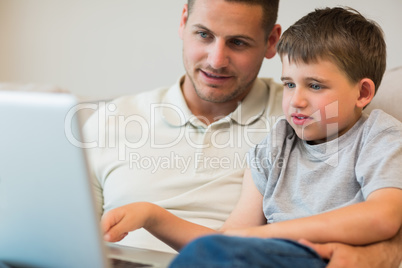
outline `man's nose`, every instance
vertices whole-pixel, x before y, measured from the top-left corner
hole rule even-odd
[[[212,68],[216,69],[220,69],[228,66],[229,62],[229,58],[228,49],[224,40],[220,40],[218,39],[212,44],[211,45],[208,53],[208,63]]]

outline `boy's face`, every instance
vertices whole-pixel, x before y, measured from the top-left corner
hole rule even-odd
[[[183,41],[183,59],[186,72],[185,84],[183,86],[185,91],[189,88],[203,100],[218,103],[240,100],[247,94],[259,72],[264,57],[274,57],[277,38],[271,42],[266,40],[266,35],[262,25],[262,18],[263,14],[262,7],[258,5],[247,5],[243,3],[227,2],[223,0],[197,0],[189,17],[186,6],[183,12],[180,25],[179,33]]]
[[[282,105],[286,118],[289,123],[294,129],[299,138],[308,141],[312,144],[316,144],[331,140],[346,133],[356,122],[360,117],[362,109],[356,105],[358,101],[360,93],[359,88],[359,83],[353,84],[339,68],[329,60],[319,60],[315,63],[308,63],[310,64],[289,62],[288,57],[285,55],[282,60],[283,64],[282,69],[282,80],[284,84],[284,93]]]

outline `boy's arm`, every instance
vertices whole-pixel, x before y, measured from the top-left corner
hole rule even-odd
[[[249,168],[247,168],[244,174],[241,194],[238,203],[221,229],[224,233],[225,230],[237,228],[244,228],[263,225],[267,223],[265,216],[263,212],[263,195],[259,191],[256,186],[252,178],[251,172]]]
[[[401,227],[402,221],[402,190],[395,188],[385,188],[373,192],[369,196],[366,201],[324,213],[308,217],[244,229],[226,231],[231,235],[282,238],[286,238],[295,240],[304,239],[317,243],[337,242],[354,245],[363,245],[389,239],[395,236]]]
[[[112,210],[106,213],[102,218],[101,224],[104,232],[104,238],[106,241],[113,242],[119,241],[125,237],[129,232],[143,227],[156,237],[175,249],[178,250],[194,239],[201,236],[218,232],[209,228],[188,222],[176,216],[164,209],[151,203],[140,202],[126,205]],[[252,180],[250,171],[246,170],[243,181],[243,185],[241,195],[238,203],[226,222],[221,229],[234,228],[243,228],[265,224],[266,220],[262,212],[262,196],[255,186]]]
[[[176,250],[180,249],[190,241],[200,236],[215,233],[217,232],[212,229],[186,221],[178,217],[164,209],[154,204],[145,202],[138,202],[119,207],[104,214],[101,221],[101,226],[104,233],[104,240],[111,242],[117,242],[124,238],[129,232],[143,227],[159,239]]]

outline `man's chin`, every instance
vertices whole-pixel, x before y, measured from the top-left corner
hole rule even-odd
[[[213,103],[225,103],[232,100],[233,98],[234,97],[230,94],[217,94],[214,92],[215,94],[205,94],[202,92],[197,92],[198,97],[203,100],[206,101]]]

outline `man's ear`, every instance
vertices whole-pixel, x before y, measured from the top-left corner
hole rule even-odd
[[[183,39],[183,35],[184,29],[186,25],[188,18],[188,6],[189,5],[185,4],[184,5],[180,21],[179,31],[179,35],[181,39]]]
[[[266,58],[268,59],[273,58],[276,54],[276,46],[280,38],[282,30],[281,31],[281,27],[279,24],[275,24],[268,38],[267,45],[267,49],[265,55]]]
[[[360,108],[363,108],[369,104],[373,98],[375,94],[375,86],[374,82],[371,79],[367,78],[363,78],[359,83],[359,96],[356,102],[356,106]]]

